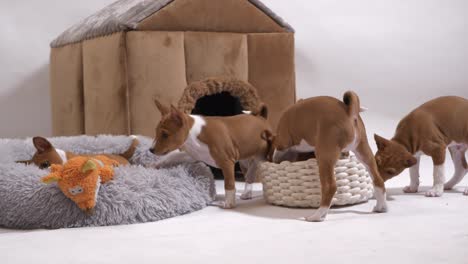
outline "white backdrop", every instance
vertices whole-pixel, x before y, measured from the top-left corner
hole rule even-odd
[[[357,91],[363,104],[370,108],[370,112],[363,116],[368,127],[369,133],[378,132],[390,137],[399,118],[416,106],[429,99],[441,95],[453,94],[468,97],[468,20],[466,16],[468,1],[459,0],[289,0],[263,0],[263,2],[286,20],[296,29],[296,63],[297,93],[299,98],[321,95],[341,96],[344,91],[350,89]],[[82,0],[78,1],[64,0],[18,0],[12,1],[0,0],[0,137],[20,137],[38,135],[50,136],[51,132],[51,120],[48,81],[49,42],[69,26],[114,1],[112,0]]]
[[[318,225],[291,220],[306,215],[305,211],[266,206],[260,197],[228,212],[211,207],[199,212],[154,223],[113,227],[74,229],[44,230],[22,232],[0,229],[0,263],[61,263],[65,259],[75,262],[124,263],[134,261],[139,262],[184,263],[192,261],[194,254],[210,262],[240,263],[245,262],[287,262],[302,263],[309,260],[325,260],[330,263],[343,263],[343,258],[351,256],[363,263],[371,263],[378,259],[379,263],[466,263],[467,230],[465,225],[467,216],[466,198],[459,193],[468,185],[468,176],[461,182],[455,191],[436,199],[422,197],[432,183],[432,165],[429,157],[423,157],[421,169],[421,193],[414,195],[402,195],[401,187],[409,183],[408,172],[385,183],[392,196],[389,200],[390,212],[386,214],[368,214],[376,201],[355,206],[331,210],[327,221]],[[358,92],[364,105],[371,109],[362,115],[370,137],[375,131],[390,138],[399,119],[416,106],[433,97],[451,94],[468,97],[468,0],[261,0],[296,28],[296,61],[297,93],[299,98],[320,95],[341,96],[345,90],[352,89]],[[19,137],[51,134],[51,126],[48,85],[48,70],[49,42],[66,28],[114,0],[0,0],[0,137]],[[44,254],[51,245],[58,246],[53,254]],[[452,175],[453,166],[447,164],[447,180]],[[226,259],[223,253],[234,248],[236,252]],[[76,251],[67,250],[71,240]],[[246,236],[259,247],[246,243]],[[222,191],[222,183],[218,182],[218,191]],[[115,249],[124,249],[116,255]]]

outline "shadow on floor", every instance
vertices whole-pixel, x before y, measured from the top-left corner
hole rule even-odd
[[[416,196],[421,196],[425,197],[425,192],[429,190],[433,186],[420,186],[417,193],[405,193],[403,192],[403,188],[401,187],[396,188],[396,187],[391,188],[387,188],[387,193],[388,195],[387,200],[389,200],[389,197],[393,199],[392,197],[395,196],[403,196],[401,195],[409,196],[407,195]],[[456,185],[454,188],[456,189],[449,190],[445,190],[444,193],[458,193],[462,194],[464,192],[463,191],[458,189]]]
[[[236,212],[253,216],[266,218],[279,219],[288,219],[296,221],[302,217],[311,215],[317,209],[311,208],[294,208],[271,205],[266,202],[261,191],[253,191],[253,200],[239,200],[239,192],[237,198],[237,206],[234,210]],[[333,206],[329,212],[330,215],[337,214],[354,214],[363,215],[374,214],[361,206],[362,210],[354,209],[354,208],[360,205],[367,204],[365,203],[355,205],[339,206]],[[216,200],[224,199],[224,195],[218,195]],[[370,200],[371,203],[376,201]]]
[[[302,208],[293,208],[277,206],[269,204],[264,200],[262,191],[253,191],[253,200],[240,200],[239,197],[240,193],[238,193],[237,200],[237,206],[234,210],[236,212],[253,216],[276,219],[285,219],[296,220],[302,217],[313,214],[316,209]],[[329,215],[349,214],[364,215],[379,215],[371,211],[376,201],[372,198],[366,203],[343,206],[333,206],[329,212]],[[390,209],[392,206],[392,201],[398,200],[401,195],[409,196],[421,196],[421,199],[432,199],[424,197],[424,193],[432,187],[430,186],[420,186],[418,193],[407,194],[402,191],[402,187],[387,188],[387,202]],[[456,190],[452,190],[444,192],[448,193],[462,193],[462,191]],[[225,198],[223,195],[218,195],[217,200]]]

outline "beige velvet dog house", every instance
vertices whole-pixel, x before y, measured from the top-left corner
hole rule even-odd
[[[293,29],[258,0],[120,0],[75,25],[63,33],[51,43],[50,72],[53,130],[54,135],[102,134],[137,134],[153,136],[155,127],[160,117],[151,98],[156,97],[163,102],[177,104],[181,97],[187,97],[191,89],[185,89],[190,83],[209,77],[227,76],[247,81],[255,87],[259,98],[269,106],[271,124],[276,125],[281,110],[295,102],[294,37]],[[197,100],[197,106],[201,114],[220,114],[206,107],[234,107],[236,103],[228,90],[215,95],[211,94]],[[226,115],[232,114],[232,109],[221,114]],[[249,108],[240,104],[241,109]]]

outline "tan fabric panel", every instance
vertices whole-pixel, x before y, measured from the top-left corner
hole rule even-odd
[[[232,32],[246,33],[253,32],[285,32],[286,30],[279,25],[262,11],[246,0],[178,0],[173,2],[141,22],[136,29],[141,30],[184,31],[201,31]]]
[[[294,53],[294,34],[290,33],[269,33],[264,34],[248,34],[249,65],[249,82],[257,88],[260,98],[266,103],[269,108],[269,119],[272,125],[275,129],[282,111],[287,107],[295,102],[295,76]]]
[[[153,137],[155,128],[161,117],[154,104],[153,100],[154,96],[162,102],[167,104],[172,103],[176,105],[186,86],[186,79],[184,49],[184,33],[180,32],[141,32],[136,31],[127,33],[127,43],[130,113],[130,125],[132,134],[138,134]]]
[[[108,36],[87,40],[83,42],[83,61],[84,85],[85,132],[89,135],[104,134],[128,134],[127,107],[126,66],[125,47],[125,33],[117,33]]]
[[[84,133],[83,93],[82,49],[81,43],[68,45],[60,48],[55,48],[51,49],[50,60],[50,87],[51,97],[53,136],[67,136],[78,135]]]
[[[189,83],[207,78],[207,77],[224,76],[234,77],[246,81],[248,77],[248,62],[247,39],[246,34],[226,33],[190,32],[185,33],[185,54],[186,62],[187,82]]]

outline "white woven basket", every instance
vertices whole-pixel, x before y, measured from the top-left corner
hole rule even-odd
[[[267,202],[276,205],[292,207],[305,207],[316,208],[320,207],[321,191],[318,169],[318,165],[316,159],[310,159],[306,161],[294,162],[284,161],[279,164],[267,162],[263,163],[259,172],[263,179],[263,193]],[[373,194],[373,188],[372,181],[364,165],[358,162],[355,156],[339,159],[335,166],[335,172],[337,187],[337,191],[332,201],[332,205],[345,205],[354,204],[367,201]]]

